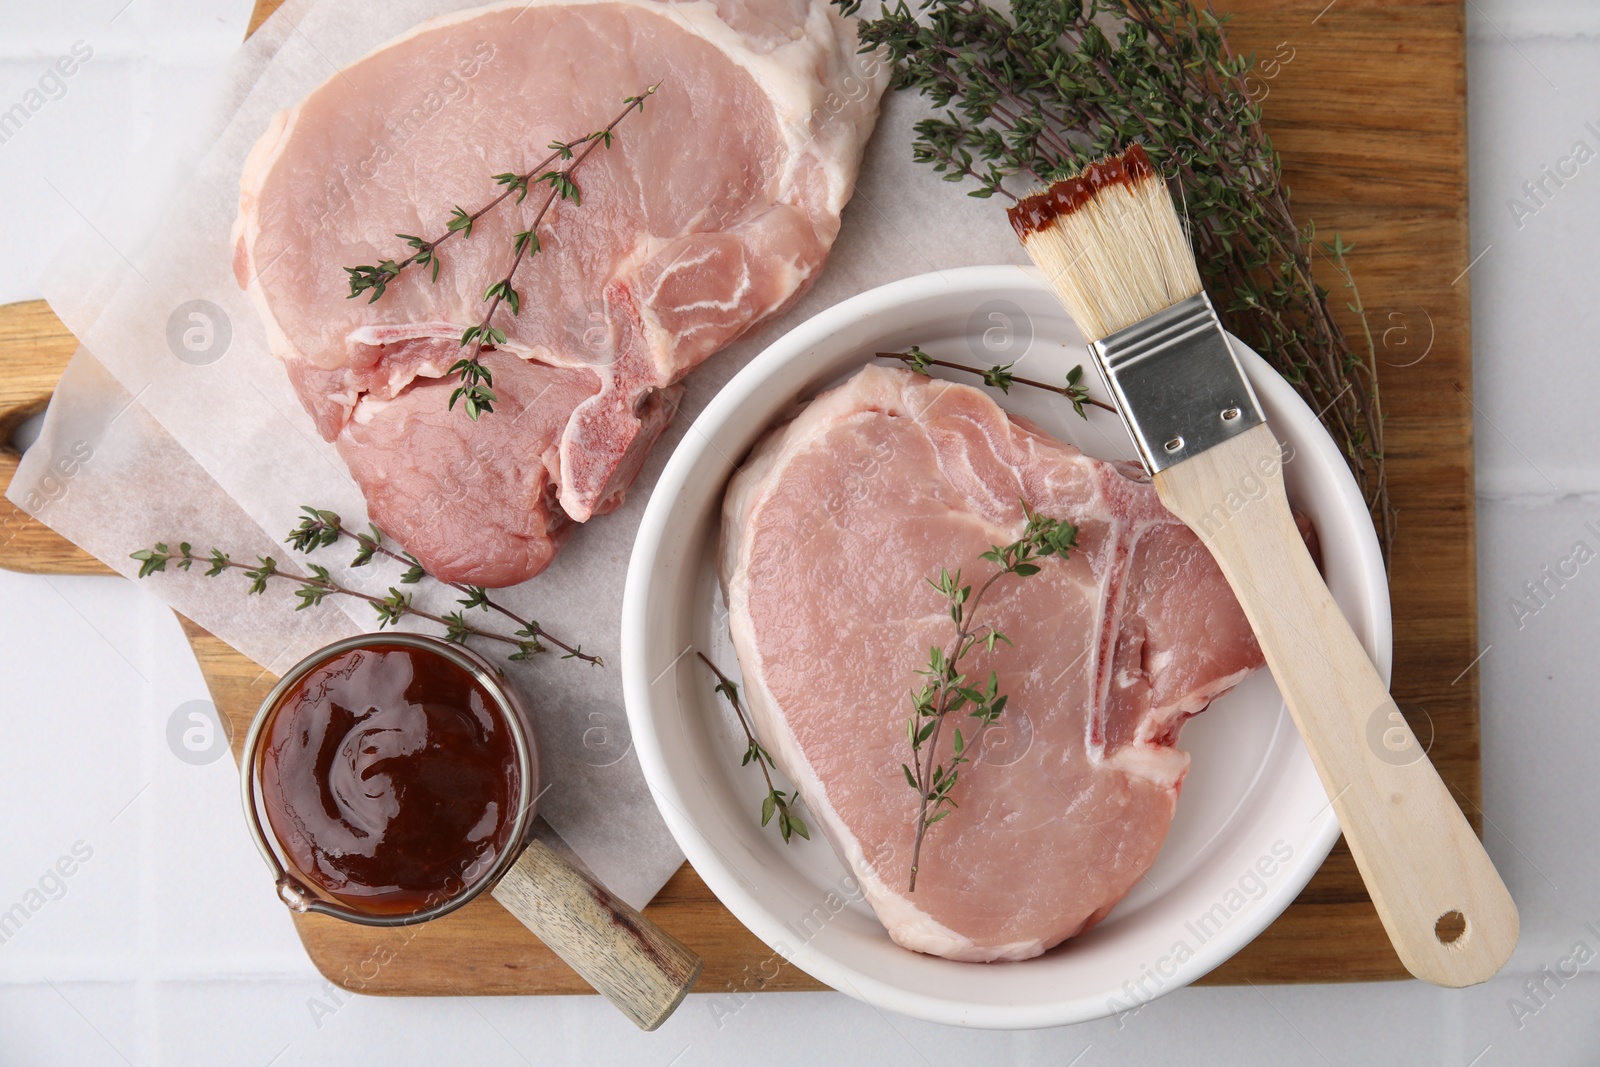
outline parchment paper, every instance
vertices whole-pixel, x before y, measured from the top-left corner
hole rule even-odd
[[[303,570],[305,559],[281,543],[305,504],[335,510],[351,528],[365,529],[363,499],[333,448],[316,435],[232,273],[230,239],[243,160],[275,112],[296,102],[335,71],[429,16],[476,5],[445,0],[361,3],[291,0],[238,52],[216,119],[185,147],[153,145],[148,164],[110,185],[104,205],[89,211],[43,280],[45,296],[83,344],[56,393],[41,438],[27,454],[8,496],[123,574],[137,572],[127,553],[158,540],[221,547],[237,560],[272,553],[283,566]],[[582,526],[547,572],[495,598],[608,661],[599,669],[548,654],[507,669],[536,718],[546,778],[539,811],[598,877],[633,905],[642,906],[683,860],[652,803],[629,742],[618,662],[621,592],[639,516],[665,459],[710,396],[771,340],[820,309],[874,285],[924,271],[972,263],[1025,261],[996,202],[975,200],[910,159],[910,125],[926,113],[919,99],[889,99],[830,262],[812,292],[780,321],[731,346],[691,374],[682,406],[620,510]],[[143,580],[169,603],[275,673],[335,638],[376,628],[370,606],[341,598],[296,613],[290,583],[279,583],[263,597],[244,597],[241,575],[207,579],[197,571]],[[310,557],[346,584],[381,595],[398,579],[398,566],[347,568],[352,546],[340,543]],[[453,594],[429,582],[413,587],[418,605],[437,612],[454,610]]]

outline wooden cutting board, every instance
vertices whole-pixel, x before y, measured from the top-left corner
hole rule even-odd
[[[1391,488],[1400,519],[1391,568],[1395,640],[1393,692],[1469,817],[1481,832],[1474,493],[1469,323],[1464,11],[1458,0],[1234,0],[1217,5],[1236,14],[1229,35],[1237,51],[1255,53],[1267,124],[1284,157],[1297,215],[1355,242],[1353,267],[1380,338]],[[297,932],[318,969],[339,986],[370,994],[541,994],[590,992],[580,979],[487,896],[443,920],[403,930],[376,931],[321,917],[296,917]],[[1374,980],[1404,977],[1342,840],[1298,899],[1265,933],[1201,982],[1222,984]],[[702,954],[707,965],[697,991],[713,993],[824,988],[782,960],[738,923],[685,864],[646,911],[654,920]],[[0,441],[8,441],[18,421],[44,406],[76,343],[42,301],[0,307]],[[274,679],[203,629],[183,622],[218,709],[231,721],[236,745]],[[0,500],[0,567],[42,573],[106,573],[99,563]],[[0,478],[9,483],[18,455],[0,448]],[[258,0],[252,32],[282,0]]]

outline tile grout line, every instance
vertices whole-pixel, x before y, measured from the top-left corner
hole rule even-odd
[[[160,1055],[159,988],[149,977],[160,952],[151,913],[160,897],[160,874],[156,866],[157,822],[148,803],[138,817],[138,881],[135,911],[135,955],[137,970],[134,986],[134,1001],[138,1015],[135,1045],[138,1061],[142,1063],[162,1062]],[[149,787],[155,768],[151,747],[158,735],[164,740],[165,730],[152,727],[152,718],[160,719],[155,700],[158,686],[148,681],[142,685],[135,722],[138,735],[136,776],[142,787]],[[140,638],[138,652],[141,663],[152,676],[155,668],[154,639],[162,627],[152,617],[156,611],[166,611],[147,590],[137,589],[137,598]]]

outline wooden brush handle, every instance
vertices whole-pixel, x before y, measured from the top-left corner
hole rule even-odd
[[[495,899],[644,1031],[654,1030],[673,1013],[700,975],[703,963],[697,954],[537,840],[531,840],[515,864],[491,891]]]
[[[1374,904],[1403,964],[1419,979],[1455,988],[1488,980],[1506,961],[1518,940],[1518,910],[1483,847],[1404,721],[1387,689],[1320,576],[1296,528],[1283,487],[1278,444],[1265,423],[1153,477],[1163,503],[1190,526],[1208,546],[1240,601],[1329,796]],[[1451,912],[1465,918],[1465,931],[1446,941],[1459,926]]]

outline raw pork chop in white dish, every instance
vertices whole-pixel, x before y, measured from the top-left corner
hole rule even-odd
[[[784,770],[895,942],[907,948],[963,961],[1022,960],[1039,954],[1101,920],[1150,867],[1167,834],[1189,759],[1176,745],[1181,723],[1264,662],[1247,621],[1206,548],[1160,502],[1142,470],[1091,458],[1006,415],[982,390],[870,365],[764,439],[734,478],[725,499],[719,565],[728,601],[732,636],[761,740]],[[900,767],[910,759],[906,724],[930,647],[947,645],[953,629],[946,602],[927,582],[947,566],[975,586],[996,569],[979,554],[1022,536],[1024,499],[1036,513],[1077,524],[1077,546],[1066,560],[1047,559],[1036,576],[1001,578],[983,601],[982,617],[1011,639],[962,663],[969,678],[999,677],[1008,746],[963,767],[952,795],[959,806],[926,832],[914,893],[907,889],[918,802]],[[947,726],[938,758],[951,757]]]
[[[547,566],[572,524],[615,509],[674,410],[681,377],[719,348],[792,304],[818,274],[837,233],[887,76],[887,64],[859,55],[853,26],[826,0],[517,0],[431,20],[341,71],[273,121],[248,158],[243,177],[233,265],[318,432],[337,446],[366,497],[371,517],[441,579],[499,587],[528,578]],[[483,319],[485,288],[506,273],[516,232],[529,226],[542,196],[503,204],[440,249],[441,270],[407,269],[376,302],[351,298],[346,267],[403,259],[411,251],[395,235],[441,236],[456,205],[473,212],[501,191],[493,175],[529,171],[556,141],[570,141],[607,125],[630,95],[660,87],[575,174],[582,204],[557,200],[540,231],[541,248],[515,274],[521,313],[501,309],[494,322],[508,337],[488,358],[496,409],[475,422],[448,404],[463,331]]]

